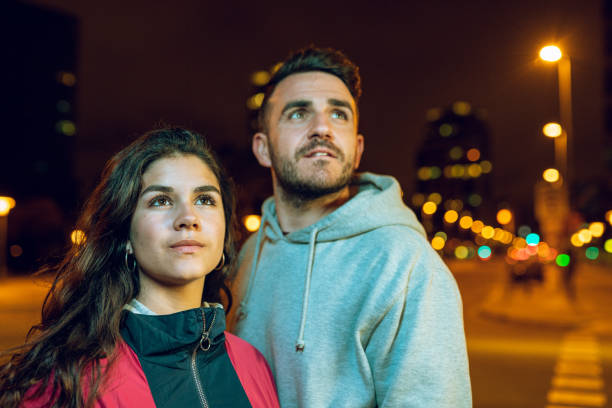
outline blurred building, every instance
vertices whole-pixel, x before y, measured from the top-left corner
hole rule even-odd
[[[4,83],[3,125],[4,131],[0,153],[0,194],[14,197],[17,204],[9,218],[8,244],[10,269],[30,270],[38,265],[40,261],[55,253],[67,243],[69,226],[73,221],[77,197],[76,183],[73,174],[74,139],[77,135],[75,102],[77,59],[78,23],[74,17],[55,11],[8,0],[0,6],[8,26],[4,27],[11,34],[3,40],[9,43],[4,47],[4,68],[8,69]]]
[[[496,208],[491,196],[491,185],[490,174],[493,168],[489,145],[490,134],[481,112],[475,111],[468,102],[457,101],[446,109],[429,109],[427,116],[426,136],[417,154],[417,186],[410,202],[419,215],[429,235],[443,229],[445,225],[450,223],[444,217],[448,211],[454,212],[459,216],[470,216],[474,219],[479,218],[491,219]]]

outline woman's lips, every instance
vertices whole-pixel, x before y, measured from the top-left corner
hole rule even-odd
[[[189,253],[193,253],[199,250],[203,247],[203,244],[197,241],[193,240],[182,240],[171,245],[171,248],[177,252],[186,254]]]

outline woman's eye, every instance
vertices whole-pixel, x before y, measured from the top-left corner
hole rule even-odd
[[[205,205],[212,206],[216,205],[216,201],[215,200],[212,196],[208,195],[202,195],[198,197],[196,201],[196,205]]]
[[[337,110],[332,113],[332,118],[337,119],[347,120],[348,119],[348,115],[344,112],[339,110]]]
[[[149,206],[154,207],[159,207],[171,205],[171,202],[169,198],[165,196],[158,196],[154,198],[149,202]]]

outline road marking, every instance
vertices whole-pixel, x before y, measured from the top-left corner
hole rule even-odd
[[[548,392],[548,400],[550,403],[565,404],[576,404],[580,406],[593,407],[602,407],[607,403],[606,395],[602,393],[583,392],[573,391],[567,391],[553,390]]]
[[[598,378],[580,377],[571,377],[555,376],[552,381],[553,387],[558,388],[573,388],[593,390],[599,390],[603,388],[603,380]]]
[[[598,342],[596,337],[583,333],[567,333],[563,339],[551,383],[551,388],[547,395],[548,408],[571,408],[604,407],[607,402],[607,395],[602,391],[604,387],[604,382],[602,378],[602,369]]]

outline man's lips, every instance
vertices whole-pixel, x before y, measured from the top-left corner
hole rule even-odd
[[[204,245],[198,241],[194,240],[183,240],[175,243],[170,246],[175,251],[182,253],[193,253],[203,247]]]
[[[329,157],[336,158],[335,154],[334,154],[328,150],[324,149],[315,149],[311,151],[304,155],[304,157],[310,158],[323,157]]]

